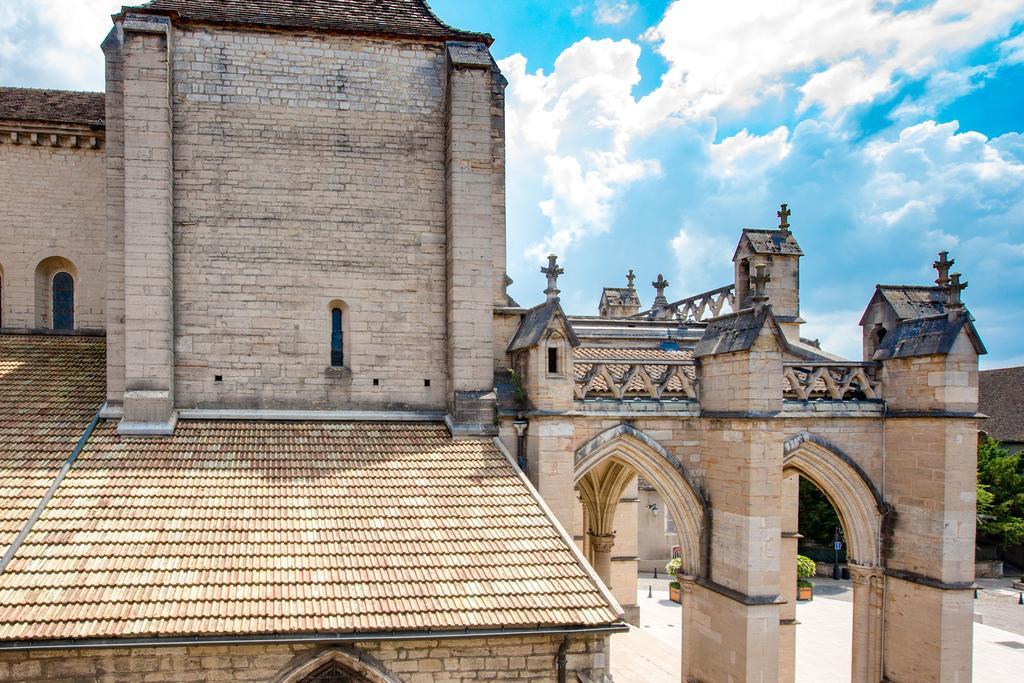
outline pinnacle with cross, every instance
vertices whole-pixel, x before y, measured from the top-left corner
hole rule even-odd
[[[961,297],[961,292],[968,287],[968,282],[961,282],[961,273],[952,273],[949,277],[949,281],[947,285],[947,308],[951,310],[958,310],[963,308],[963,303]]]
[[[938,277],[935,282],[940,287],[947,287],[950,283],[950,270],[955,263],[955,259],[948,259],[948,251],[943,251],[939,253],[939,259],[933,263],[933,267],[938,271]]]
[[[664,278],[662,274],[659,274],[656,281],[652,282],[652,286],[656,289],[657,294],[653,305],[655,308],[666,305],[668,303],[665,295],[665,291],[670,285],[669,281]]]
[[[628,289],[633,291],[635,288],[635,281],[636,277],[634,271],[635,270],[630,269],[627,275]]]
[[[762,304],[768,301],[769,298],[767,294],[766,285],[771,281],[771,277],[767,272],[767,266],[764,264],[758,264],[755,268],[755,276],[750,279],[754,289],[754,293],[752,299],[755,304]]]
[[[784,235],[788,235],[790,226],[788,219],[793,213],[788,208],[788,204],[781,204],[781,210],[777,212],[777,216],[779,217],[780,221],[779,229]]]
[[[541,273],[547,275],[547,288],[544,293],[547,297],[548,302],[558,300],[560,291],[557,287],[557,281],[559,276],[565,272],[564,269],[558,266],[557,261],[558,257],[552,254],[548,256],[549,266],[541,268]]]

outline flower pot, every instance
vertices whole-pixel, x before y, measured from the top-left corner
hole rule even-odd
[[[681,592],[680,588],[670,586],[669,591],[671,601],[680,604],[682,603]]]
[[[799,601],[809,601],[813,599],[813,586],[798,586],[797,599]]]

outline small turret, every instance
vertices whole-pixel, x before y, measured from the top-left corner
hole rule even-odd
[[[627,318],[640,313],[642,305],[635,288],[635,281],[636,277],[632,269],[627,275],[627,288],[617,288],[607,287],[603,289],[599,307],[599,316],[603,318]]]

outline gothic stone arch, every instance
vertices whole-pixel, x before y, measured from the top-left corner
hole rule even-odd
[[[702,576],[705,538],[706,503],[681,463],[666,449],[650,437],[631,426],[623,424],[602,433],[577,450],[575,456],[574,483],[578,483],[592,469],[607,459],[613,457],[629,465],[661,492],[675,519],[680,542],[683,573],[693,576]]]
[[[312,674],[317,673],[320,669],[333,663],[337,663],[343,671],[354,679],[371,683],[401,683],[400,679],[389,673],[384,666],[369,654],[353,648],[345,647],[335,647],[330,649],[302,655],[275,679],[273,683],[299,683]]]
[[[861,467],[838,447],[822,437],[803,431],[785,442],[783,465],[784,472],[797,472],[810,480],[824,493],[838,513],[846,535],[850,562],[861,566],[881,566],[881,543],[882,517],[890,511],[877,488]]]
[[[849,566],[853,581],[853,634],[851,671],[853,683],[866,683],[881,680],[882,666],[884,570],[882,566],[881,541],[883,517],[891,511],[878,489],[860,466],[837,446],[822,437],[805,431],[786,441],[784,447],[783,472],[795,472],[810,479],[827,496],[839,515],[847,540]],[[795,567],[791,577],[795,582]]]

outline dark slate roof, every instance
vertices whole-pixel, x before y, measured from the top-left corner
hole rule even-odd
[[[771,229],[756,229],[748,228],[743,230],[740,244],[746,239],[754,253],[763,254],[774,254],[803,256],[803,252],[791,232],[784,237],[781,230]]]
[[[1005,443],[1024,443],[1024,366],[979,372],[979,410],[990,418],[982,423],[982,429],[992,438]]]
[[[580,346],[580,342],[565,314],[558,300],[546,302],[527,311],[524,316],[517,331],[509,345],[508,351],[512,352],[533,347],[542,341],[545,333],[556,319],[560,320],[570,343],[574,347]]]
[[[105,93],[0,87],[0,120],[13,120],[27,122],[54,123],[84,125],[96,128],[103,128],[105,121]]]
[[[603,288],[602,301],[610,305],[640,305],[640,300],[635,289],[627,288]]]
[[[175,12],[181,20],[214,24],[292,29],[441,40],[454,40],[493,43],[489,35],[458,30],[442,22],[432,11],[424,0],[153,0],[147,4],[131,9]]]
[[[877,285],[876,291],[868,308],[870,312],[872,304],[884,301],[890,305],[898,319],[903,320],[932,317],[946,314],[945,292],[937,286]],[[860,324],[865,324],[863,318]]]
[[[875,361],[890,358],[902,358],[949,353],[961,332],[966,331],[978,355],[987,353],[969,314],[965,312],[951,319],[945,315],[901,321],[893,331],[887,333],[874,356]]]
[[[708,325],[703,336],[696,345],[693,352],[695,357],[700,357],[748,350],[752,348],[764,326],[770,324],[782,349],[788,349],[789,345],[770,308],[766,307],[745,309],[739,312],[715,318]]]

